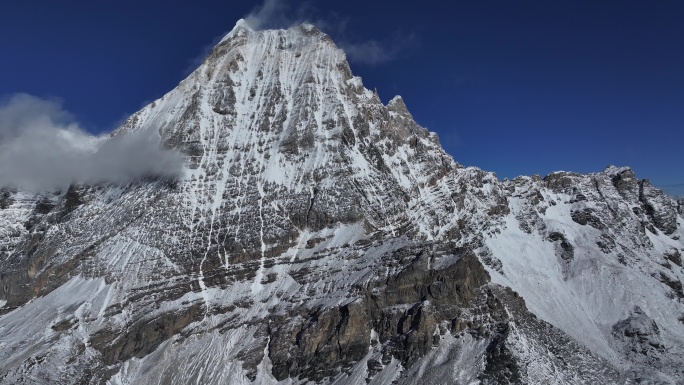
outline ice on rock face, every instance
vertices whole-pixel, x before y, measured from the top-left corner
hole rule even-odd
[[[385,105],[352,74],[343,52],[323,33],[308,24],[284,30],[255,30],[242,19],[211,51],[205,62],[174,89],[127,119],[119,131],[157,130],[165,146],[180,150],[187,159],[183,176],[174,181],[142,180],[126,186],[79,186],[46,198],[20,192],[1,192],[0,209],[0,345],[7,358],[0,363],[0,384],[41,377],[52,383],[308,383],[419,383],[422,377],[440,381],[619,383],[633,377],[684,379],[675,362],[684,344],[683,308],[675,288],[684,276],[673,251],[683,249],[682,217],[676,206],[626,168],[610,167],[600,173],[584,175],[564,172],[500,182],[494,174],[473,167],[463,168],[441,149],[437,136],[416,124],[400,96]],[[612,327],[627,319],[636,305],[657,326],[664,348],[649,351],[651,361],[635,357]],[[23,326],[23,314],[41,315],[35,326],[49,331],[34,337],[34,330]],[[55,297],[64,303],[36,311],[36,306]],[[68,288],[78,288],[78,296],[64,296]]]

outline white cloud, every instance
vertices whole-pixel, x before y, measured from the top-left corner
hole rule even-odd
[[[369,40],[358,43],[352,43],[342,40],[339,45],[345,52],[349,60],[354,63],[366,65],[379,65],[397,59],[403,52],[416,47],[419,43],[415,34],[403,34],[396,31],[392,37],[381,42],[377,40]]]
[[[11,187],[32,191],[63,189],[72,183],[127,183],[144,176],[175,177],[181,172],[182,158],[178,153],[161,149],[156,133],[145,132],[122,135],[111,138],[93,136],[84,131],[62,107],[59,101],[42,99],[26,94],[17,94],[0,103],[0,187]]]
[[[289,1],[285,0],[265,0],[262,4],[256,7],[247,15],[243,17],[252,29],[256,30],[284,28],[285,29],[305,23],[311,24],[322,30],[341,32],[346,27],[346,20],[340,18],[332,14],[326,18],[319,17],[319,13],[313,2],[306,1],[299,3],[296,8],[291,7]]]
[[[293,25],[297,24],[297,20],[287,16],[287,4],[281,0],[266,0],[259,6],[258,6],[246,16],[244,18],[251,28],[257,30],[273,28],[287,28]]]
[[[390,61],[395,57],[396,52],[387,48],[375,40],[370,40],[365,42],[356,44],[346,43],[341,43],[340,46],[345,52],[349,60],[361,64],[376,65]]]

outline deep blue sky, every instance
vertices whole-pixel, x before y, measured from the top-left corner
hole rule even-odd
[[[484,1],[450,2],[427,0],[411,2],[384,2],[363,0],[300,2],[289,0],[274,16],[286,16],[272,24],[303,19],[314,21],[337,42],[358,53],[350,56],[353,73],[362,77],[367,88],[376,88],[385,103],[396,94],[402,95],[414,117],[422,125],[438,133],[446,150],[460,163],[496,172],[499,178],[564,170],[583,172],[601,171],[607,164],[630,165],[640,177],[662,186],[684,183],[684,1]],[[41,97],[59,97],[84,127],[95,133],[111,130],[124,118],[171,89],[186,76],[210,44],[233,27],[237,19],[252,12],[261,2],[235,1],[101,1],[3,0],[0,4],[0,97],[22,92]]]

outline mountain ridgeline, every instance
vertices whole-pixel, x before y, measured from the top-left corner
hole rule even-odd
[[[179,151],[186,161],[182,175],[174,180],[149,178],[124,185],[72,185],[67,191],[39,194],[7,189],[0,190],[0,384],[309,384],[375,384],[684,383],[684,300],[682,258],[684,250],[684,202],[673,200],[623,166],[584,175],[566,172],[501,181],[492,173],[457,164],[441,147],[436,135],[417,125],[399,96],[385,105],[351,73],[344,54],[324,33],[307,24],[285,30],[254,31],[241,20],[196,70],[171,91],[130,117],[113,135],[147,131],[157,133],[164,147]]]

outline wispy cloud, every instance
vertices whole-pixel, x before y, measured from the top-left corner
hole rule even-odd
[[[297,23],[297,20],[288,15],[288,5],[285,1],[279,0],[265,0],[262,4],[253,9],[244,19],[253,29],[257,30],[275,28],[287,28]]]
[[[62,107],[59,100],[38,98],[27,94],[19,94],[5,99],[0,105],[0,177],[0,186],[32,191],[62,189],[75,182],[84,183],[127,183],[144,176],[177,177],[181,171],[183,159],[177,152],[162,149],[157,134],[152,132],[141,132],[111,137],[95,137],[84,131]]]
[[[287,28],[304,23],[308,23],[333,36],[340,48],[344,50],[351,62],[364,65],[379,65],[394,60],[400,52],[415,43],[415,36],[401,37],[396,36],[387,42],[374,39],[352,42],[346,35],[349,19],[333,13],[321,17],[317,8],[310,2],[301,3],[298,7],[293,9],[286,0],[266,0],[243,18],[253,29],[258,30],[274,28]]]
[[[282,28],[288,28],[305,23],[313,24],[318,28],[322,30],[331,30],[339,33],[346,26],[346,20],[342,20],[339,16],[332,14],[322,18],[318,9],[313,2],[306,1],[300,3],[295,7],[291,6],[289,1],[285,0],[264,0],[264,2],[256,7],[247,15],[242,18],[254,29],[257,30]]]
[[[396,56],[396,50],[387,47],[375,40],[371,40],[364,42],[355,44],[342,42],[340,45],[347,55],[348,59],[353,62],[361,64],[376,65],[391,61]]]
[[[401,54],[417,45],[417,37],[413,34],[404,35],[396,32],[394,36],[381,42],[373,39],[357,43],[350,43],[343,39],[339,45],[345,52],[350,61],[358,64],[369,65],[379,65],[396,59]]]

